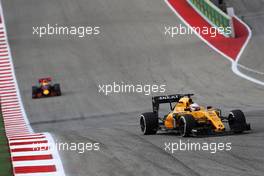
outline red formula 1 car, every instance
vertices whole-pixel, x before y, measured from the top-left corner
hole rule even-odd
[[[40,85],[34,86],[32,86],[32,98],[34,99],[39,98],[46,97],[61,96],[61,92],[60,85],[58,84],[52,84],[52,80],[49,76],[48,78],[41,78],[38,80],[39,84]]]

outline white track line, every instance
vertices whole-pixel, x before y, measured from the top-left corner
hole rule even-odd
[[[42,143],[44,144],[34,144],[20,145],[16,145],[10,146],[10,149],[15,149],[28,148],[32,148],[36,150],[34,151],[39,151],[39,149],[47,147],[52,148],[53,146],[53,145],[46,143]]]
[[[50,147],[52,147],[53,155],[52,155],[55,161],[61,161],[60,158],[58,151],[56,147],[56,144],[53,138],[50,133],[45,133],[46,136],[49,142],[49,143],[54,144]],[[63,162],[57,162],[56,164],[57,168],[57,172],[59,173],[63,173],[63,175],[65,175],[64,170],[62,163]]]
[[[54,159],[48,159],[46,160],[41,160],[25,161],[13,161],[13,167],[17,167],[28,166],[43,166],[52,165],[56,166],[56,161],[55,163]]]
[[[240,51],[239,55],[238,56],[235,61],[232,62],[232,71],[239,76],[243,78],[253,82],[260,85],[264,86],[264,82],[257,79],[249,76],[241,72],[240,71],[238,68],[238,63],[240,59],[242,54],[250,40],[252,36],[252,32],[248,25],[236,16],[236,19],[240,21],[241,23],[245,25],[249,33],[249,35],[244,45]]]
[[[42,141],[46,141],[48,140],[44,138],[42,139],[21,139],[13,140],[9,143],[12,144],[18,142],[36,142],[37,143]]]
[[[43,134],[34,134],[36,135],[32,134],[34,135],[30,134],[28,135],[18,136],[9,138],[10,141],[23,139],[28,138],[41,137],[45,137],[45,135]]]
[[[62,176],[60,174],[52,172],[48,172],[44,173],[38,173],[24,174],[17,174],[14,176]]]
[[[11,53],[11,49],[9,43],[10,42],[6,39],[5,40],[8,50],[9,59],[12,72],[12,76],[14,81],[15,87],[17,91],[17,95],[19,102],[22,111],[23,117],[27,125],[30,132],[33,133],[33,130],[30,125],[29,121],[25,112],[24,107],[22,102],[20,93],[16,78],[16,74],[15,76],[13,61]],[[2,3],[0,0],[0,11],[2,23],[3,30],[5,37],[6,38],[7,38],[7,32],[5,24],[5,20],[2,7]]]
[[[240,64],[238,64],[239,67],[250,72],[261,75],[264,75],[264,72],[261,72],[250,68]]]
[[[13,157],[22,156],[30,156],[28,155],[32,156],[43,155],[47,155],[52,154],[51,151],[45,150],[47,151],[42,150],[44,151],[35,151],[31,152],[33,151],[27,152],[13,152],[12,155]]]

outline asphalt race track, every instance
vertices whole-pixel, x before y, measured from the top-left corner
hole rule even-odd
[[[50,131],[59,142],[100,142],[100,151],[87,151],[81,154],[73,151],[61,151],[60,155],[67,175],[72,176],[118,176],[122,175],[131,176],[147,175],[156,176],[168,176],[172,175],[187,176],[262,176],[264,172],[263,164],[264,160],[264,109],[264,88],[241,78],[232,73],[230,62],[210,48],[194,35],[179,36],[172,38],[164,35],[164,25],[177,25],[182,23],[169,8],[163,0],[96,0],[15,0],[11,1],[3,0],[3,5],[9,40],[15,65],[15,69],[23,101],[30,121],[35,131]],[[141,93],[126,93],[106,95],[98,92],[98,84],[109,84],[115,81],[136,84],[166,84],[166,94],[179,93],[195,93],[197,102],[203,105],[212,105],[222,108],[227,112],[231,109],[243,109],[253,129],[251,133],[240,135],[210,136],[183,139],[175,134],[160,134],[153,136],[142,136],[139,127],[138,118],[141,112],[151,111],[151,96],[146,96]],[[253,37],[241,60],[241,64],[256,70],[264,72],[263,56],[264,34],[263,16],[264,0],[229,1],[233,5],[239,4],[235,9],[239,16],[245,16],[245,21],[252,27]],[[78,26],[93,25],[101,27],[101,35],[71,39],[59,36],[40,38],[32,34],[32,27],[53,24]],[[164,142],[180,142],[178,140],[196,142],[232,142],[232,151],[219,151],[214,154],[204,151],[179,151],[173,154],[164,151]],[[61,97],[31,100],[31,85],[36,83],[38,77],[52,76],[55,81],[61,84],[63,93]],[[264,76],[255,75],[264,80]]]
[[[264,38],[263,34],[264,30],[262,22],[261,24],[260,22],[264,20],[264,11],[263,13],[264,5],[263,0],[253,0],[249,2],[250,1],[243,0],[245,1],[235,0],[229,0],[227,4],[232,7],[237,6],[235,9],[236,9],[236,14],[248,24],[252,30],[253,35],[251,40],[248,46],[248,48],[245,52],[240,61],[240,65],[241,64],[246,67],[251,69],[253,68],[256,72],[248,71],[242,68],[241,71],[262,81],[264,80],[264,63],[262,62],[263,58],[263,52],[259,52],[264,50],[264,48],[263,44]]]

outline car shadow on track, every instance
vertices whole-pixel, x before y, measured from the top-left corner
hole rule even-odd
[[[240,136],[250,134],[252,134],[252,130],[250,133],[249,131],[241,133],[237,134],[239,133],[230,132],[232,131],[226,131],[228,132],[216,133],[206,134],[192,135],[188,137],[181,137],[179,133],[175,132],[168,132],[158,133],[155,135],[164,136],[173,136],[181,138],[212,138],[216,137],[231,136]]]

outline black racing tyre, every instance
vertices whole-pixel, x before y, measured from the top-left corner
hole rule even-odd
[[[32,97],[33,99],[37,98],[38,91],[38,87],[36,86],[32,86]]]
[[[60,84],[54,84],[53,88],[55,93],[56,93],[57,96],[61,96],[61,93]]]
[[[141,130],[145,136],[146,135],[156,134],[159,128],[158,114],[157,116],[157,114],[152,112],[147,112],[149,113],[143,113],[140,117],[140,124]]]
[[[233,110],[229,112],[228,120],[229,126],[232,131],[236,133],[241,133],[245,130],[247,129],[246,119],[244,113],[240,110]]]
[[[182,137],[187,137],[191,135],[192,131],[192,128],[193,130],[196,126],[196,122],[192,115],[188,114],[181,116],[179,120],[179,131]]]

